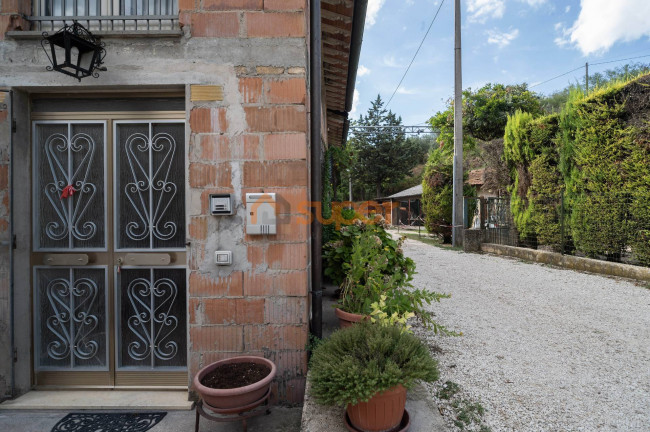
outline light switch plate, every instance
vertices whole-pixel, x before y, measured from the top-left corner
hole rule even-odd
[[[215,251],[215,264],[218,265],[223,266],[232,265],[232,251]]]

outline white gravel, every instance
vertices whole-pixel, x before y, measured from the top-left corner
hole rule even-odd
[[[441,337],[428,332],[424,335],[430,345],[440,347],[441,383],[450,380],[460,385],[465,396],[482,404],[486,410],[484,421],[493,431],[650,431],[650,289],[629,282],[497,257],[446,250],[407,239],[404,253],[415,260],[418,273],[414,285],[452,294],[452,298],[431,306],[441,323],[464,334],[460,337]]]

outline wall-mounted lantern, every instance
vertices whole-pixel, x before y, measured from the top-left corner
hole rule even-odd
[[[52,66],[48,66],[46,70],[54,70],[76,78],[80,81],[83,77],[94,76],[96,79],[99,75],[98,71],[107,71],[106,67],[102,67],[103,60],[106,54],[103,43],[78,22],[74,21],[72,25],[65,24],[63,28],[51,35],[44,31],[41,44]]]

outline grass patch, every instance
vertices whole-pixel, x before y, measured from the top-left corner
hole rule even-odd
[[[491,432],[491,428],[483,423],[483,417],[486,411],[480,402],[473,402],[462,397],[460,385],[448,380],[441,387],[436,394],[438,398],[449,402],[449,407],[451,407],[453,424],[462,431],[468,428],[473,431],[484,432]]]

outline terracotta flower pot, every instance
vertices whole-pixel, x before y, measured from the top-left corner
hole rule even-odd
[[[358,314],[350,313],[346,312],[339,308],[335,308],[335,315],[339,318],[339,322],[340,328],[344,328],[348,327],[365,319],[367,319],[367,316]]]
[[[383,392],[375,394],[368,402],[362,402],[355,405],[347,405],[347,412],[349,419],[353,426],[359,430],[367,432],[386,432],[394,430],[399,426],[402,421],[404,415],[406,400],[406,389],[400,384]]]
[[[273,362],[262,357],[252,356],[241,356],[222,360],[208,365],[199,371],[195,376],[193,380],[193,384],[195,389],[200,395],[204,402],[215,408],[224,409],[230,409],[249,405],[261,399],[269,389],[270,385],[276,374],[277,368]],[[253,363],[267,365],[271,370],[268,376],[257,382],[247,386],[228,389],[215,389],[204,386],[201,382],[204,376],[220,366],[234,363]]]

